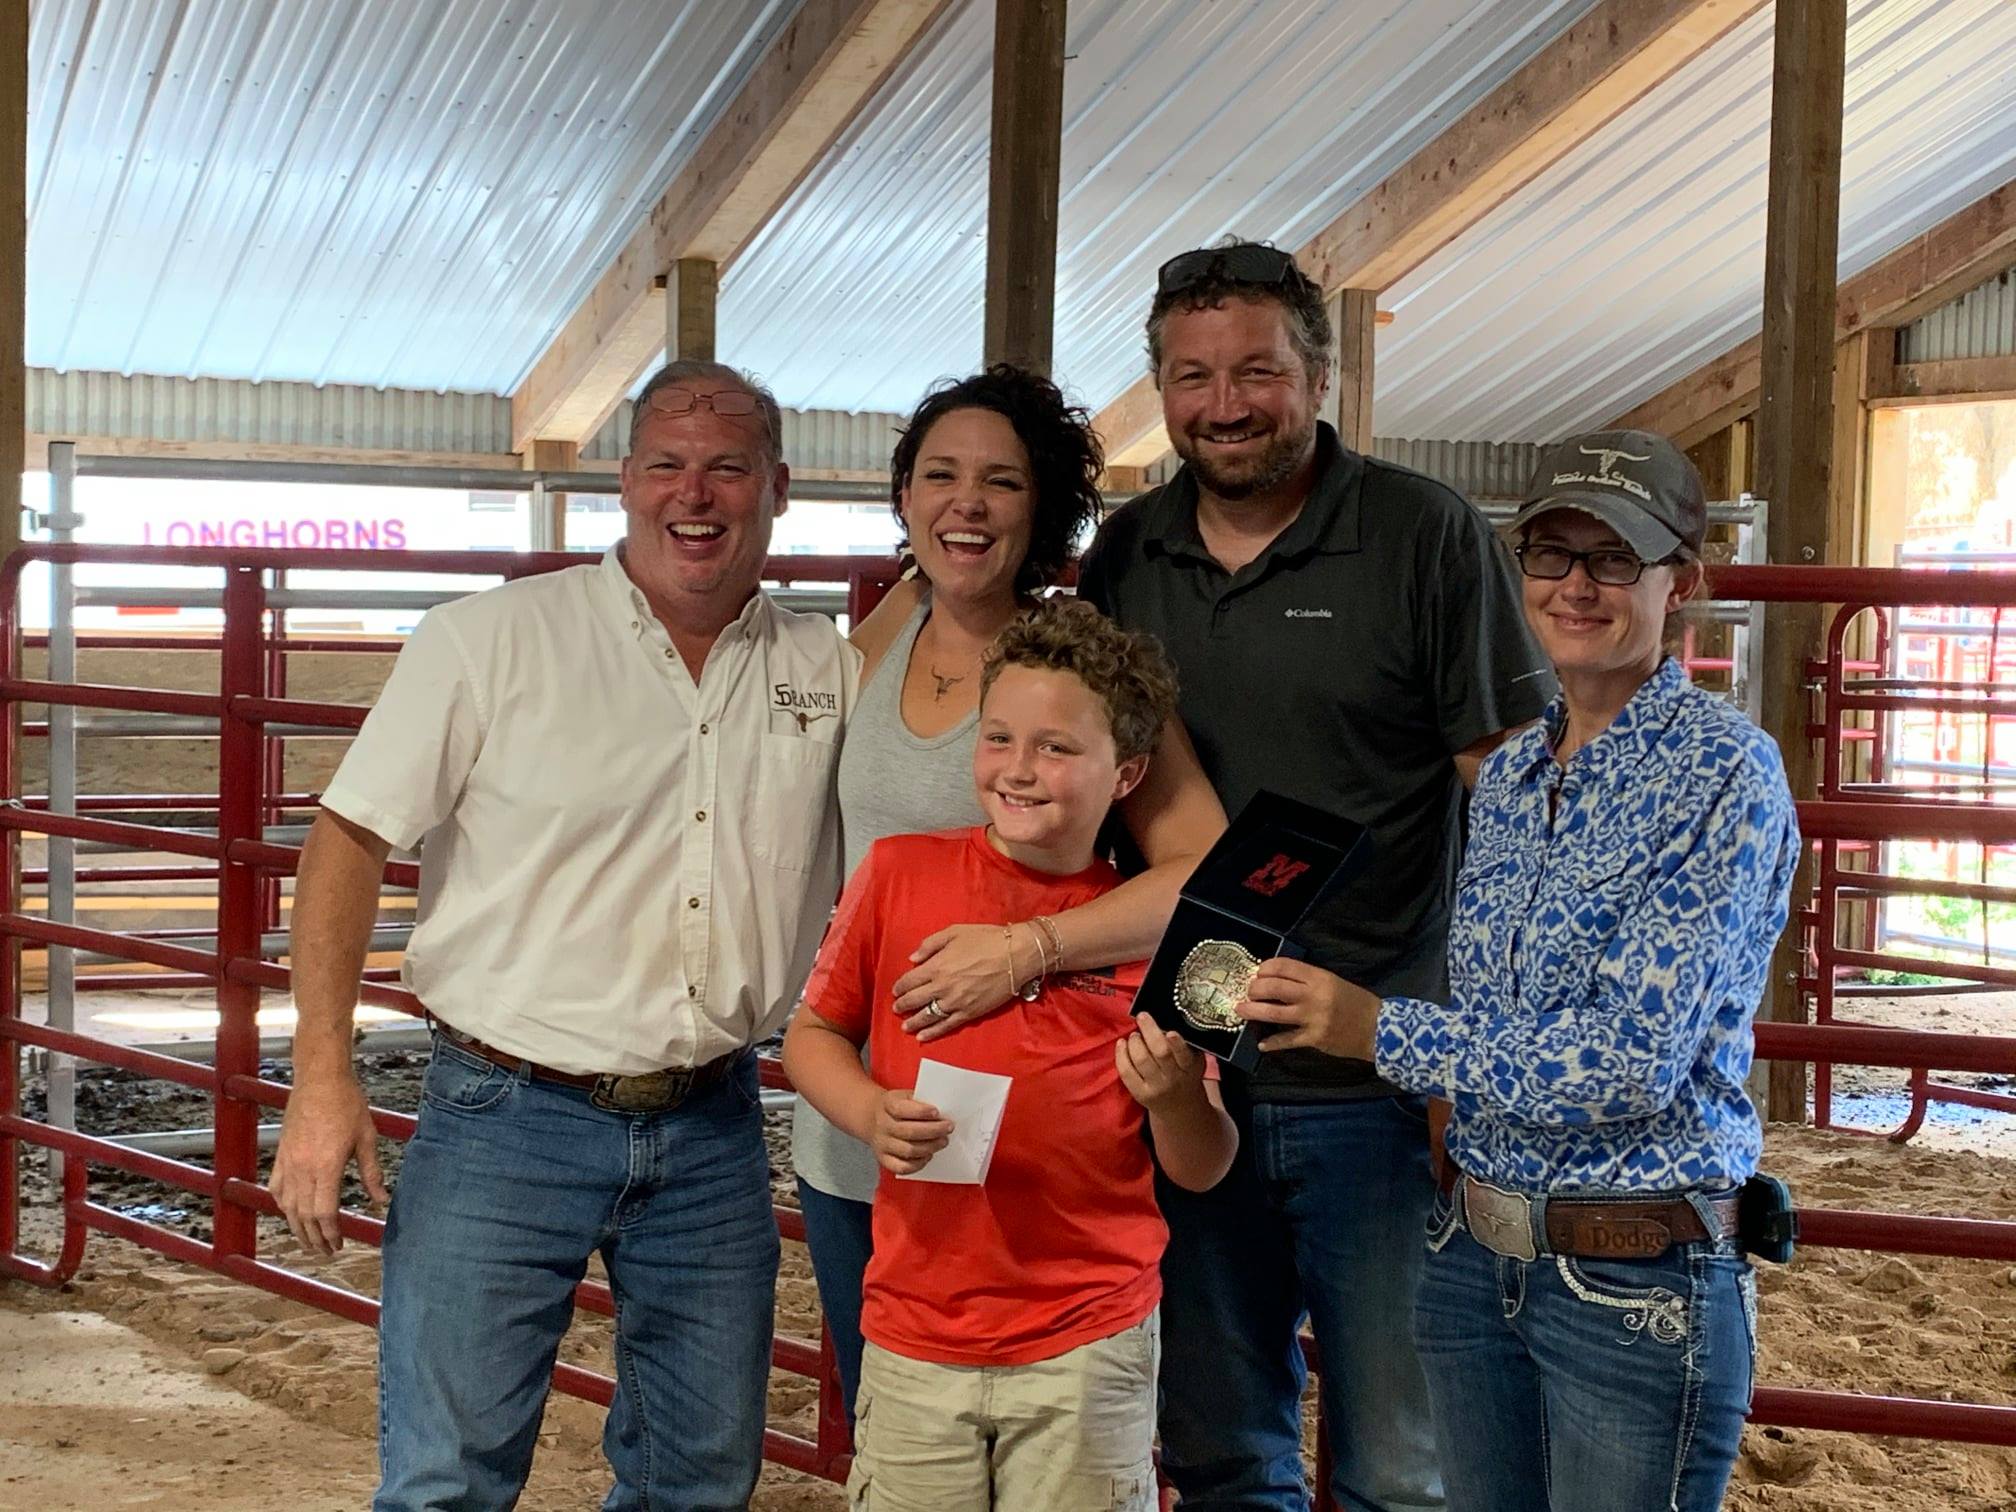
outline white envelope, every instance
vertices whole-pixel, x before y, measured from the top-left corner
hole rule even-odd
[[[1011,1077],[969,1070],[926,1059],[919,1064],[914,1095],[918,1101],[934,1106],[943,1116],[952,1120],[955,1128],[946,1147],[933,1156],[921,1170],[902,1178],[950,1184],[984,1184],[1012,1083]]]

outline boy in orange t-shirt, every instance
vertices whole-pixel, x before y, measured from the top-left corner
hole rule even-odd
[[[837,1125],[870,1144],[883,1167],[861,1318],[866,1344],[859,1392],[851,1504],[868,1512],[930,1512],[991,1505],[1009,1512],[1150,1509],[1163,1223],[1155,1202],[1144,1116],[1166,1175],[1192,1190],[1214,1186],[1233,1160],[1237,1135],[1192,1049],[1130,1008],[1144,967],[1047,975],[1047,961],[1025,963],[1035,995],[930,1043],[930,1059],[1013,1079],[984,1185],[898,1180],[925,1168],[951,1137],[952,1123],[913,1095],[924,1047],[891,1012],[892,986],[925,936],[953,923],[1043,919],[1107,892],[1121,880],[1094,848],[1109,807],[1142,780],[1154,741],[1174,706],[1174,678],[1154,641],[1122,631],[1085,604],[1049,600],[1006,628],[986,654],[974,768],[985,828],[877,841],[849,881],[784,1047],[785,1066],[801,1094]]]

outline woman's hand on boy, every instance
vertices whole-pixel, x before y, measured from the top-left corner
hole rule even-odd
[[[1373,1060],[1380,999],[1369,991],[1305,961],[1277,956],[1262,963],[1248,986],[1246,999],[1236,1010],[1249,1021],[1280,1027],[1260,1041],[1262,1051],[1272,1052],[1309,1047],[1340,1058]]]
[[[1127,1091],[1150,1113],[1170,1111],[1196,1101],[1204,1079],[1203,1059],[1178,1035],[1163,1028],[1146,1012],[1135,1014],[1136,1029],[1116,1044],[1116,1066]]]
[[[882,1167],[897,1175],[909,1175],[923,1168],[948,1142],[954,1127],[953,1122],[943,1117],[935,1107],[916,1100],[913,1089],[891,1089],[883,1092],[876,1110],[870,1145]]]
[[[1033,926],[1025,922],[1013,926],[1012,942],[999,925],[962,924],[945,927],[926,937],[911,956],[913,967],[893,982],[894,1006],[905,1030],[927,1044],[1012,1002],[1012,987],[1027,981],[1043,961],[1041,947],[1033,940]]]

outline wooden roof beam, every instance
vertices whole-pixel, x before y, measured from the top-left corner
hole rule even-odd
[[[2016,179],[2012,179],[1841,284],[1836,295],[1836,340],[1844,340],[1865,330],[1901,326],[1917,319],[2016,264]],[[1757,410],[1761,380],[1762,337],[1751,337],[1613,420],[1613,427],[1653,430],[1687,447],[1732,421]]]
[[[666,342],[666,274],[682,259],[727,266],[771,216],[923,34],[947,0],[805,0],[636,232],[557,333],[512,396],[513,445],[521,453],[533,439],[585,442],[594,435]]]
[[[1348,288],[1383,291],[1410,273],[1763,5],[1765,0],[1603,0],[1296,253],[1297,259],[1329,296]],[[1152,379],[1143,377],[1101,411],[1096,420],[1111,462],[1144,466],[1168,449]]]

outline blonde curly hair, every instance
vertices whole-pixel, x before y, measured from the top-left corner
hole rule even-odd
[[[1087,602],[1053,596],[1021,614],[999,633],[984,655],[981,682],[982,703],[1003,667],[1014,666],[1065,672],[1075,676],[1104,703],[1120,762],[1152,754],[1161,730],[1176,710],[1176,675],[1158,641],[1150,635],[1123,630]]]

